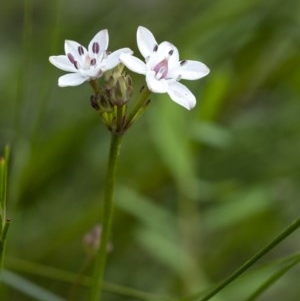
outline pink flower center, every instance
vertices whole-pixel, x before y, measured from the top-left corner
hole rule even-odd
[[[164,59],[156,65],[153,70],[155,71],[155,77],[159,80],[166,77],[168,73],[168,59]]]

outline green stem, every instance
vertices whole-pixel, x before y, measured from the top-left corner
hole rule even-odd
[[[36,276],[49,278],[52,280],[60,281],[72,284],[75,284],[78,279],[78,275],[73,273],[56,268],[20,259],[7,257],[6,261],[6,265],[7,269],[15,271],[19,273],[25,273]],[[170,301],[175,300],[170,297],[157,295],[152,293],[138,290],[137,289],[114,283],[103,281],[103,291],[121,296],[128,297],[132,299],[136,299],[148,301],[159,300]],[[86,287],[90,287],[92,281],[90,277],[83,275],[80,278],[78,283],[82,286]]]
[[[6,222],[6,213],[7,193],[7,183],[8,167],[8,163],[10,154],[10,150],[9,146],[6,146],[5,149],[4,158],[0,157],[0,213],[1,221],[0,230],[1,228],[0,234],[3,229]]]
[[[91,86],[95,94],[99,93],[100,89],[100,87],[97,81],[95,80],[90,80],[89,83]]]
[[[4,158],[0,157],[0,224],[0,272],[2,269],[3,265],[6,242],[6,239],[7,233],[9,226],[9,221],[6,216],[7,191],[7,185],[8,167],[8,163],[10,154],[10,150],[9,146],[5,146],[5,153]]]
[[[262,294],[272,285],[278,280],[286,273],[291,269],[297,265],[300,261],[300,258],[298,254],[297,258],[294,258],[294,260],[288,262],[288,264],[269,277],[266,281],[259,286],[258,289],[245,299],[244,301],[253,301],[255,300]]]
[[[116,107],[117,113],[116,111],[117,127],[116,129],[117,133],[121,133],[123,132],[123,128],[124,112],[123,114],[124,110],[124,105],[117,105]]]
[[[228,277],[221,282],[213,289],[199,298],[195,295],[194,298],[188,298],[191,300],[206,301],[210,299],[214,296],[220,291],[227,286],[242,274],[254,264],[261,258],[276,246],[298,228],[300,227],[300,217],[299,217],[269,243],[259,251],[255,254],[239,268],[235,271]]]
[[[147,87],[144,87],[141,95],[135,106],[128,117],[126,125],[127,128],[131,126],[131,125],[138,116],[139,118],[140,113],[142,113],[143,109],[146,107],[147,103],[147,98],[150,96],[151,92]]]
[[[6,240],[8,229],[11,221],[7,220],[4,225],[1,235],[0,242],[0,273],[3,267],[4,257],[6,244]]]
[[[112,223],[113,212],[114,204],[114,197],[115,177],[117,164],[120,148],[122,136],[113,133],[112,132],[107,174],[106,179],[104,195],[104,205],[102,227],[100,245],[96,259],[95,264],[91,290],[90,301],[99,301],[100,299],[103,283],[104,274],[107,255],[107,247],[109,242]]]

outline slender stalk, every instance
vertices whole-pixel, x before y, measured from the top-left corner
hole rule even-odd
[[[104,275],[107,256],[107,247],[109,242],[112,223],[113,212],[114,204],[114,197],[115,177],[117,164],[120,148],[122,136],[112,133],[107,174],[106,178],[104,196],[104,205],[102,227],[100,247],[99,248],[95,263],[90,297],[90,301],[100,301],[101,292],[103,287],[103,281]]]
[[[8,169],[9,151],[10,151],[8,146],[6,146],[5,151],[4,157],[0,157],[0,214],[1,222],[0,229],[0,233],[2,233],[6,219],[6,212],[7,192],[7,179]]]
[[[9,226],[9,221],[6,216],[7,191],[7,186],[8,164],[10,152],[10,149],[8,145],[5,148],[5,153],[4,158],[0,157],[0,224],[0,272],[1,272],[3,265],[4,256],[6,243],[6,237]]]
[[[140,114],[147,104],[147,98],[150,96],[151,92],[147,87],[144,87],[141,95],[140,98],[135,105],[133,109],[128,117],[127,122],[127,128],[129,127]]]
[[[28,261],[21,259],[7,257],[6,262],[6,266],[10,271],[14,271],[20,273],[25,273],[31,275],[48,278],[52,280],[60,281],[72,284],[75,284],[77,280],[80,285],[86,287],[90,287],[92,280],[90,277],[83,275],[78,279],[78,275],[67,271],[45,265],[43,265],[33,262]],[[103,291],[113,294],[121,296],[129,297],[132,299],[136,299],[148,301],[158,300],[163,301],[173,301],[177,299],[166,296],[157,295],[149,292],[138,290],[137,289],[114,283],[103,281]]]
[[[3,267],[4,257],[6,244],[6,240],[8,229],[11,221],[7,220],[4,225],[1,235],[0,240],[0,273]]]
[[[286,273],[291,269],[297,265],[300,261],[300,257],[298,256],[299,257],[291,261],[285,266],[272,275],[264,282],[258,287],[259,288],[244,300],[245,301],[253,301],[255,300],[262,294]]]
[[[116,116],[117,122],[116,120],[117,126],[117,133],[122,133],[123,129],[123,116],[124,116],[123,112],[124,108],[123,110],[124,105],[118,105],[116,109],[117,109]]]
[[[195,296],[191,298],[188,298],[189,300],[206,301],[210,299],[214,296],[220,291],[227,286],[242,274],[254,264],[261,258],[276,246],[287,237],[296,230],[300,227],[300,217],[299,217],[269,243],[255,254],[239,268],[236,270],[228,277],[221,282],[214,288],[210,291],[199,298],[199,297]]]
[[[5,210],[6,202],[6,161],[4,158],[0,157],[0,233],[1,235],[4,225],[4,224],[6,217],[6,208]]]

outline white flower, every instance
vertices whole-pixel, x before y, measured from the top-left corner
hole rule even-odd
[[[90,42],[87,49],[75,41],[66,40],[64,45],[65,55],[51,56],[50,55],[49,60],[53,65],[62,70],[70,73],[60,77],[57,84],[62,87],[79,85],[86,81],[92,80],[101,77],[105,71],[112,69],[120,63],[119,57],[121,53],[125,53],[129,54],[133,52],[128,48],[123,48],[109,54],[107,50],[109,39],[108,32],[106,29],[98,32]]]
[[[139,26],[137,32],[137,45],[142,55],[145,59],[145,63],[139,59],[129,54],[121,54],[120,59],[125,66],[136,73],[143,74],[146,76],[146,82],[150,91],[157,93],[168,93],[173,101],[188,109],[192,109],[196,103],[196,98],[187,87],[178,82],[182,79],[194,80],[199,79],[205,76],[209,73],[208,67],[201,62],[189,60],[179,60],[179,54],[177,48],[172,44],[168,42],[157,43],[152,33],[145,27]]]

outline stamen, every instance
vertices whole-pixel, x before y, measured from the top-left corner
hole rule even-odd
[[[156,44],[153,49],[153,52],[156,52],[158,49],[158,45]]]
[[[84,54],[84,50],[82,46],[78,46],[78,51],[79,55],[83,55]]]
[[[68,53],[67,56],[71,63],[74,64],[75,63],[75,59],[73,55],[70,53]]]
[[[98,42],[94,42],[92,46],[92,49],[93,53],[98,54],[100,50],[100,46]]]
[[[75,60],[74,56],[70,53],[68,53],[67,56],[70,61],[74,66],[77,70],[78,69],[80,68],[79,62],[78,64],[78,61]]]
[[[185,65],[187,62],[186,60],[182,60],[180,63],[181,66]]]
[[[163,60],[159,63],[157,64],[153,70],[155,71],[156,75],[155,75],[157,79],[165,78],[167,76],[168,72],[168,61],[169,60],[165,59]]]
[[[93,66],[96,65],[96,58],[93,58],[90,63],[92,67]]]
[[[168,54],[171,56],[174,52],[173,48],[172,50],[170,50]]]

